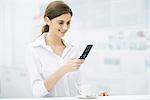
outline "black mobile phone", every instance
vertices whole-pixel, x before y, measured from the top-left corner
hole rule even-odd
[[[81,59],[85,59],[89,53],[93,45],[87,45],[84,51],[80,57],[78,58]]]

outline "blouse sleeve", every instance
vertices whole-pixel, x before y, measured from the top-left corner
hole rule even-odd
[[[48,94],[48,92],[46,88],[45,87],[44,82],[44,78],[43,80],[40,74],[40,71],[39,70],[41,66],[41,64],[37,55],[33,50],[32,46],[28,46],[26,52],[26,62],[28,69],[30,79],[32,91],[34,97],[43,97]]]

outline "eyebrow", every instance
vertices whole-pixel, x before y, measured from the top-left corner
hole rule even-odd
[[[64,20],[57,20],[59,21],[63,21],[64,23]],[[68,21],[66,22],[68,22],[72,21],[70,20]]]

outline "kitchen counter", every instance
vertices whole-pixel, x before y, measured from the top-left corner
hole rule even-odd
[[[99,97],[92,99],[85,99],[88,100],[150,100],[150,95],[129,95],[127,96],[104,96],[106,97],[102,96],[104,97]],[[84,99],[80,99],[76,97],[58,97],[56,98],[40,98],[40,100],[86,100]]]
[[[7,100],[11,99],[9,100],[150,100],[150,95],[125,95],[127,96],[123,95],[125,96],[107,96],[99,97],[92,99],[80,99],[76,97],[61,97],[47,98],[0,98],[0,100],[2,99],[3,100],[7,99]]]
[[[9,99],[13,100],[11,99],[16,100],[23,100],[21,99],[26,100],[150,100],[150,95],[125,95],[127,96],[123,95],[125,96],[104,96],[106,97],[102,96],[104,97],[99,97],[92,99],[80,99],[76,97],[61,97],[47,98],[21,98],[23,99],[19,98],[6,98],[8,100]],[[3,100],[5,100],[5,98],[3,98]]]

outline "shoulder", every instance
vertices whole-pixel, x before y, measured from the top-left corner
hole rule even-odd
[[[34,47],[34,42],[31,42],[27,44],[26,47],[28,50],[32,50]]]
[[[44,46],[46,44],[45,41],[45,35],[48,33],[44,33],[38,37],[36,37],[33,41],[29,43],[29,47],[32,48],[30,47],[34,48]]]
[[[37,38],[30,42],[26,45],[27,49],[33,49],[42,45],[42,39],[41,41],[40,37]]]
[[[37,48],[36,43],[37,42],[33,41],[29,43],[26,45],[26,52],[31,53],[33,53],[36,49]]]
[[[30,57],[35,57],[33,58],[37,57],[36,58],[38,57],[39,59],[39,55],[37,51],[38,51],[38,48],[36,46],[35,48],[32,42],[30,43],[26,46],[26,55]]]

